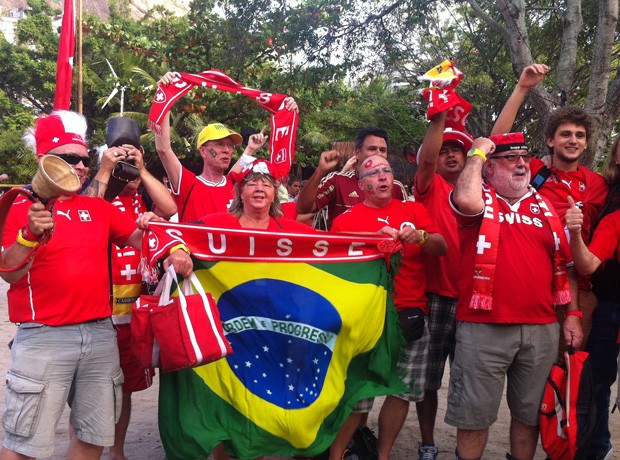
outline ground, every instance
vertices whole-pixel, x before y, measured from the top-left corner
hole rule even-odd
[[[149,390],[134,394],[134,410],[126,440],[126,454],[130,460],[165,460],[165,454],[159,438],[157,419],[158,381],[156,377],[155,383]],[[444,379],[444,386],[439,395],[439,410],[435,438],[440,451],[439,460],[453,460],[456,441],[456,430],[443,422],[446,407],[447,385],[447,375]],[[509,414],[504,402],[501,407],[498,420],[492,427],[483,460],[504,460],[508,447]],[[412,403],[409,416],[393,450],[392,458],[396,460],[417,458],[418,443],[420,438],[415,408]],[[0,340],[6,344],[14,337],[15,326],[8,321],[6,297],[7,285],[0,280]],[[57,429],[56,454],[50,458],[54,460],[63,459],[67,444],[68,407]],[[610,416],[612,437],[617,447],[611,459],[620,460],[620,413],[617,411]],[[11,358],[9,348],[0,344],[0,368],[4,373],[10,366]],[[370,426],[376,432],[377,418],[382,399],[378,398],[369,419]],[[540,446],[535,460],[544,460],[546,456]],[[0,400],[4,401],[6,391],[4,386],[0,386]],[[266,460],[280,460],[286,457],[266,457]],[[617,382],[611,393],[616,394]],[[103,458],[108,458],[105,452]]]

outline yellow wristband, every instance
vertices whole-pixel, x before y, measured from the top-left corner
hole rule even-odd
[[[22,233],[21,228],[18,232],[17,237],[17,243],[21,245],[29,248],[33,248],[37,246],[39,243],[38,241],[32,241],[26,240],[22,235]]]
[[[484,152],[476,148],[473,148],[469,150],[467,154],[467,157],[471,157],[476,155],[479,156],[486,162],[487,158]]]
[[[190,250],[188,249],[186,245],[181,243],[174,246],[169,250],[169,254],[171,254],[176,251],[179,250],[181,250],[185,252],[189,255],[190,254]]]

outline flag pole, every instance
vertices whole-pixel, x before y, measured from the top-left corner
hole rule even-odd
[[[83,69],[82,62],[83,64],[82,55],[82,0],[77,0],[77,22],[76,26],[77,30],[77,50],[76,50],[78,58],[78,74],[77,97],[77,110],[81,115],[83,112]]]

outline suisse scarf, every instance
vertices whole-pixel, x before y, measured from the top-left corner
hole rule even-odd
[[[287,96],[283,94],[274,94],[246,87],[217,69],[213,69],[197,74],[192,74],[175,72],[175,81],[168,86],[159,85],[149,115],[149,128],[157,133],[161,132],[161,122],[166,113],[170,110],[176,101],[185,95],[196,86],[229,92],[246,96],[252,98],[267,111],[273,115],[271,119],[270,154],[270,159],[277,171],[277,178],[287,175],[294,160],[294,150],[298,121],[298,113],[286,110],[283,103]]]
[[[485,202],[485,207],[478,240],[476,244],[477,249],[473,275],[473,292],[469,307],[473,309],[492,310],[492,298],[494,286],[494,278],[498,252],[500,226],[496,194],[494,189],[487,184],[483,182],[483,190]],[[546,202],[534,189],[529,187],[552,231],[555,242],[553,260],[553,296],[555,305],[561,305],[569,303],[571,298],[565,262],[560,249],[560,236],[563,230],[559,217],[551,209]]]

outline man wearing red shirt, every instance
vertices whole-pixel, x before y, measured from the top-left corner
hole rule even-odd
[[[486,444],[489,428],[496,419],[506,376],[508,380],[507,400],[511,411],[511,458],[530,460],[534,458],[538,437],[538,412],[547,376],[555,359],[559,333],[554,305],[568,304],[569,315],[564,322],[564,335],[573,346],[579,346],[583,338],[575,302],[571,301],[569,284],[565,260],[569,254],[562,225],[552,206],[529,186],[531,156],[528,152],[521,132],[474,140],[468,159],[450,199],[458,219],[462,259],[461,263],[460,298],[457,307],[457,322],[455,356],[451,370],[446,423],[457,427],[457,459],[481,459]]]
[[[234,198],[234,185],[229,176],[225,174],[231,163],[234,148],[242,143],[242,136],[220,123],[213,123],[208,125],[198,134],[196,147],[203,160],[203,170],[199,176],[183,167],[172,148],[170,136],[170,113],[168,112],[163,119],[160,134],[155,133],[155,142],[158,154],[166,171],[174,198],[178,208],[178,222],[189,222],[197,220],[210,213],[225,212]],[[251,156],[263,145],[267,138],[262,133],[251,136],[243,155]],[[159,82],[167,86],[173,83],[174,75],[171,71],[163,76]],[[296,111],[298,106],[292,97],[284,100],[287,110]],[[237,168],[236,164],[233,169]]]
[[[25,199],[15,201],[7,217],[2,244],[4,249],[1,255],[5,267],[16,267],[38,245],[44,232],[54,229],[52,236],[20,270],[2,273],[2,278],[11,284],[8,294],[9,316],[19,327],[12,346],[13,363],[7,374],[7,400],[3,417],[5,436],[0,455],[1,460],[49,456],[53,454],[55,430],[67,401],[71,406],[70,422],[75,434],[70,441],[67,458],[99,459],[104,447],[114,444],[114,424],[119,415],[114,401],[120,400],[123,377],[119,364],[116,336],[111,320],[108,262],[108,242],[141,249],[142,234],[133,221],[103,199],[70,194],[59,196],[48,210],[39,202],[33,204]],[[32,146],[39,157],[48,154],[73,161],[75,157],[89,157],[85,141],[86,123],[82,116],[74,112],[58,111],[38,119],[35,126],[24,138]],[[186,253],[177,250],[165,262],[166,267],[172,262],[184,275],[191,273],[191,261]]]
[[[364,200],[336,218],[331,229],[336,232],[378,232],[387,234],[403,243],[402,257],[394,283],[394,302],[400,317],[406,320],[416,318],[413,323],[401,322],[407,330],[403,331],[408,343],[403,351],[406,358],[399,361],[399,373],[410,389],[410,393],[387,396],[379,416],[378,454],[380,460],[387,460],[393,445],[406,419],[410,401],[419,402],[423,399],[429,339],[429,334],[424,318],[427,313],[426,296],[426,271],[424,254],[439,256],[446,254],[447,248],[445,240],[438,232],[426,210],[421,204],[409,201],[401,202],[392,196],[393,174],[387,159],[375,154],[364,160],[358,168],[359,185],[364,195]],[[362,414],[371,409],[365,404],[362,412],[353,413],[336,440],[348,440],[362,418]],[[330,459],[341,458],[344,447],[335,441],[330,450]]]
[[[545,137],[551,159],[550,172],[541,160],[533,159],[531,165],[531,174],[535,185],[543,197],[551,202],[563,223],[567,207],[567,197],[571,197],[584,212],[584,223],[582,227],[582,234],[585,241],[589,241],[592,225],[604,208],[608,191],[608,187],[603,177],[578,163],[587,147],[587,141],[590,134],[592,122],[591,117],[583,110],[576,107],[565,106],[557,109],[551,113],[545,128]],[[504,133],[511,130],[519,108],[529,90],[540,82],[548,70],[548,66],[533,64],[543,68],[545,72],[540,72],[528,79],[523,79],[528,67],[524,72],[493,127],[492,134]],[[591,328],[592,314],[596,306],[596,300],[591,290],[589,277],[579,276],[578,305],[583,314],[582,323],[586,342]],[[537,181],[540,171],[549,173],[545,181],[541,175],[542,184]],[[558,319],[563,322],[564,314],[563,310],[558,310]],[[561,341],[560,349],[562,357],[564,348]]]
[[[470,147],[473,139],[468,133],[454,130],[449,128],[444,130],[447,112],[440,112],[432,118],[418,153],[418,166],[414,183],[414,194],[416,201],[423,204],[446,241],[448,248],[446,257],[426,256],[428,311],[428,327],[430,334],[430,340],[425,387],[424,400],[416,404],[421,434],[421,445],[418,452],[419,460],[437,459],[438,449],[434,443],[434,428],[438,405],[438,391],[441,385],[447,357],[454,353],[455,333],[455,313],[458,296],[457,282],[460,271],[460,251],[455,217],[448,203],[448,198],[465,164],[466,154]]]
[[[363,194],[358,181],[355,170],[344,172],[330,172],[338,165],[340,158],[340,153],[334,149],[322,153],[317,168],[298,195],[297,204],[298,215],[318,212],[327,206],[327,229],[329,230],[334,219],[351,207],[363,201]],[[387,159],[388,149],[388,135],[384,129],[373,127],[365,127],[360,130],[356,136],[354,153],[357,165],[372,155],[379,155]],[[393,190],[394,197],[402,201],[406,199],[407,194],[403,184],[395,180]]]

